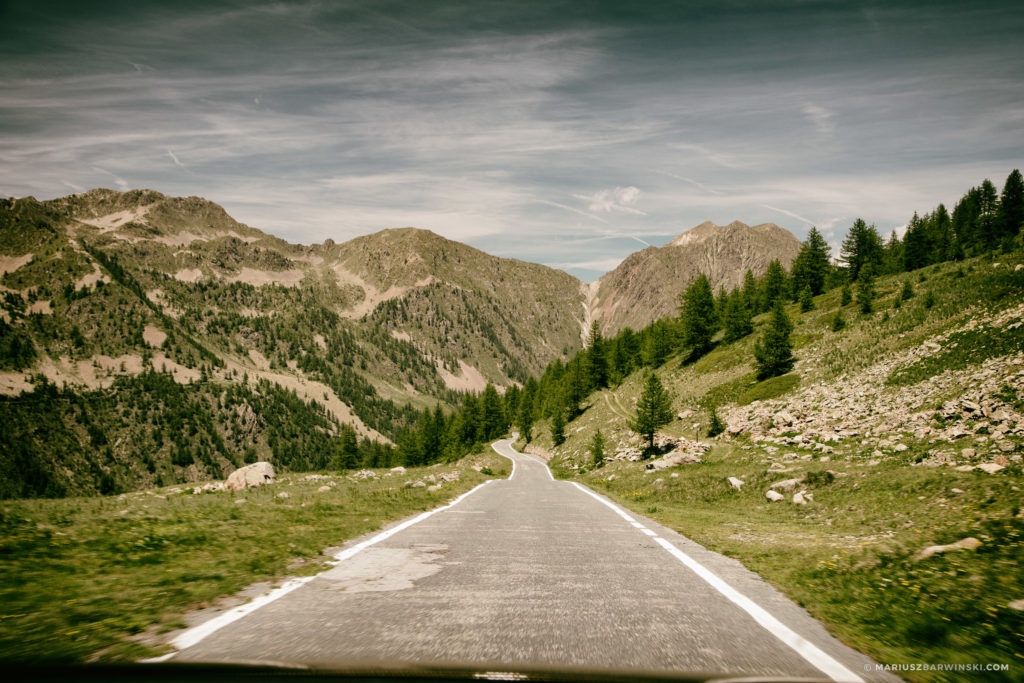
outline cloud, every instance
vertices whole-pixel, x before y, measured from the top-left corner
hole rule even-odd
[[[107,175],[113,178],[115,183],[121,191],[126,191],[130,189],[129,183],[116,174],[103,168],[97,166],[93,166],[94,170]]]
[[[805,104],[802,108],[802,112],[815,129],[819,136],[826,138],[830,138],[834,137],[836,131],[834,122],[832,121],[833,113],[823,107],[813,104]]]
[[[590,195],[574,194],[574,197],[588,202],[589,211],[608,213],[615,211],[646,216],[646,213],[631,206],[637,203],[642,193],[639,189],[633,186],[610,189],[600,190]]]
[[[174,163],[174,164],[183,169],[187,170],[183,163],[177,157],[172,150],[168,149],[167,152],[170,157]]]
[[[761,204],[759,205],[774,211],[775,211],[794,218],[803,222],[809,225],[814,225],[814,222],[801,216],[798,214],[788,210],[768,205],[769,204]]]
[[[541,204],[551,206],[562,209],[584,216],[603,223],[607,224],[607,221],[595,215],[554,201],[537,199],[535,202]]]

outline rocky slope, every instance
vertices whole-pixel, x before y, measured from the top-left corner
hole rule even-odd
[[[771,260],[778,258],[787,269],[800,250],[800,242],[788,231],[772,223],[749,226],[736,220],[725,227],[706,222],[686,232],[662,247],[648,247],[629,256],[615,269],[602,277],[590,286],[589,311],[592,319],[600,321],[607,334],[613,334],[626,327],[639,329],[660,318],[677,314],[678,294],[685,289],[690,279],[701,273],[707,275],[715,292],[721,287],[731,289],[742,284],[745,272],[749,269],[756,275],[763,274]]]
[[[17,481],[4,495],[58,494],[96,489],[103,491],[220,477],[244,461],[265,458],[292,468],[324,467],[333,455],[332,439],[348,424],[361,437],[387,443],[426,406],[459,402],[458,391],[480,391],[488,381],[508,387],[581,347],[583,308],[579,282],[562,271],[489,255],[422,230],[390,230],[342,244],[294,245],[233,220],[221,207],[200,198],[173,198],[151,191],[96,190],[42,203],[31,198],[0,201],[0,400],[5,422],[2,441],[13,449],[0,464],[0,472],[27,471],[26,489]],[[49,414],[34,420],[44,405]]]

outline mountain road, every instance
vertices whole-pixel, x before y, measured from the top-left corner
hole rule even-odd
[[[494,443],[494,449],[514,463],[510,479],[489,481],[447,505],[345,545],[335,566],[317,576],[296,580],[263,597],[176,636],[172,661],[327,663],[342,667],[347,663],[487,665],[498,670],[579,668],[788,677],[846,681],[896,680],[863,655],[839,642],[806,612],[739,563],[718,554],[575,483],[554,480],[542,459],[516,452],[508,439]]]

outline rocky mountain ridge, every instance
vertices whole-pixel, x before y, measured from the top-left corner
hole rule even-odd
[[[800,250],[800,242],[788,231],[772,223],[749,226],[738,220],[725,226],[705,222],[682,234],[662,247],[649,247],[630,255],[617,267],[589,286],[588,315],[600,322],[607,334],[614,334],[625,327],[641,328],[657,319],[677,315],[678,294],[684,290],[692,278],[702,273],[707,275],[714,291],[724,286],[728,291],[742,284],[746,271],[750,270],[757,276],[762,275],[771,261],[777,258],[787,269]]]

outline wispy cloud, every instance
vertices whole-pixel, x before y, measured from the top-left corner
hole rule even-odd
[[[94,170],[109,176],[113,179],[118,188],[124,191],[130,189],[130,186],[128,182],[116,174],[103,168],[97,166],[93,166]]]
[[[814,222],[794,212],[766,204],[759,204],[763,207],[778,212],[796,219],[808,225],[809,226],[814,225]]]
[[[558,208],[578,214],[602,223],[607,224],[607,221],[595,215],[555,201],[548,200],[536,199],[535,202],[541,204]]]
[[[834,137],[836,131],[832,112],[825,108],[815,104],[805,104],[802,108],[802,112],[821,137],[828,138]]]
[[[593,212],[611,213],[616,211],[638,215],[648,215],[634,207],[642,194],[639,189],[633,186],[600,190],[589,195],[581,194],[574,194],[574,197],[588,202],[588,208]]]
[[[183,169],[187,170],[185,166],[178,158],[171,149],[168,149],[167,152],[174,164]]]

